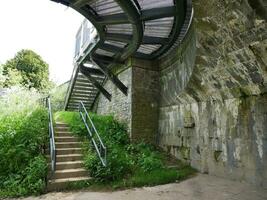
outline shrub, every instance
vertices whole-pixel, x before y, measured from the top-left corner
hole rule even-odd
[[[8,176],[4,177],[0,183],[0,185],[2,189],[0,189],[0,196],[22,196],[30,194],[38,194],[42,192],[45,186],[44,176],[45,178],[47,173],[46,167],[47,168],[46,158],[40,155],[30,160],[29,165],[18,173],[13,173]]]
[[[34,89],[29,90],[20,86],[16,86],[11,88],[7,89],[6,93],[4,96],[0,96],[0,119],[7,116],[11,116],[13,114],[25,113],[30,112],[35,109],[39,107],[39,102],[37,101],[41,98],[41,94],[39,93]]]
[[[127,149],[130,154],[132,155],[136,155],[135,158],[135,165],[136,165],[142,169],[142,171],[147,172],[152,171],[156,169],[160,169],[163,168],[162,156],[160,154],[154,146],[146,144],[147,143],[142,142],[141,143],[128,145]]]
[[[37,106],[32,112],[26,111],[10,114],[12,115],[0,118],[0,189],[0,195],[9,196],[17,196],[29,194],[35,194],[41,192],[44,188],[47,169],[46,164],[46,160],[42,155],[43,146],[47,141],[47,137],[48,129],[47,124],[48,120],[47,115],[47,110]]]
[[[115,120],[113,116],[101,116],[91,113],[90,115],[94,124],[98,131],[103,141],[107,148],[107,166],[104,168],[94,149],[92,145],[87,145],[84,155],[84,162],[85,166],[89,171],[92,177],[96,179],[101,182],[113,181],[121,179],[132,175],[135,171],[140,170],[145,173],[150,172],[154,170],[163,168],[162,159],[160,155],[153,146],[143,143],[135,144],[131,144],[127,134],[127,130],[125,125]],[[59,119],[69,124],[70,128],[73,133],[78,135],[84,137],[88,134],[82,121],[78,113],[70,112],[60,112],[55,116]]]
[[[107,166],[105,167],[104,168],[98,157],[96,153],[92,152],[92,148],[85,154],[84,159],[84,163],[86,168],[90,171],[90,175],[98,180],[98,181],[103,182],[111,181],[116,180],[123,178],[127,175],[132,173],[132,161],[126,151],[121,147],[117,145],[111,148],[111,146],[107,146],[110,147],[108,152],[107,159]]]

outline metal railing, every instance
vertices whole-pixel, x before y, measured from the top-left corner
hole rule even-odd
[[[98,155],[99,158],[104,166],[106,167],[107,163],[107,150],[100,137],[97,130],[94,125],[84,105],[82,101],[79,104],[79,112],[82,119],[88,132],[90,138]]]
[[[54,133],[53,120],[52,113],[51,102],[50,97],[47,97],[46,100],[46,107],[48,108],[49,124],[49,137],[50,149],[51,165],[52,174],[54,174],[54,173],[56,169],[56,153],[55,140]]]

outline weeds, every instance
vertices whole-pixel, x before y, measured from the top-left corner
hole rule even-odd
[[[24,111],[14,112],[7,116],[2,116],[0,119],[0,188],[0,197],[15,196],[22,196],[30,194],[38,194],[43,191],[45,184],[45,179],[47,171],[47,166],[45,157],[42,154],[43,147],[47,140],[47,135],[48,131],[47,126],[47,110],[36,106],[32,112],[27,109],[21,109]]]
[[[180,169],[168,169],[164,162],[165,158],[164,159],[165,154],[161,153],[156,147],[142,142],[137,144],[131,144],[127,133],[126,126],[118,122],[111,116],[102,116],[91,114],[90,115],[104,143],[107,147],[108,154],[107,155],[107,166],[103,167],[93,147],[90,143],[86,142],[84,153],[84,165],[88,170],[96,182],[97,180],[97,185],[102,185],[104,187],[108,185],[112,185],[112,188],[118,188],[137,187],[147,185],[154,185],[168,183],[185,178],[195,171],[187,165]],[[69,124],[71,131],[75,134],[83,138],[85,138],[88,134],[81,119],[80,118],[79,113],[69,112],[60,112],[55,115],[57,119]],[[89,187],[93,187],[94,184]]]

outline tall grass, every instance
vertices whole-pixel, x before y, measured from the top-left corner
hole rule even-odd
[[[30,90],[20,86],[15,86],[6,90],[6,95],[0,97],[0,118],[17,113],[31,112],[31,111],[40,106],[38,100],[43,96],[34,89]]]
[[[103,167],[92,145],[85,143],[84,160],[84,164],[90,173],[91,176],[95,178],[98,182],[111,184],[115,187],[128,187],[150,185],[154,185],[176,181],[186,177],[193,173],[193,170],[188,166],[184,165],[179,169],[170,169],[169,170],[165,162],[165,155],[154,146],[141,142],[136,144],[130,143],[127,132],[126,126],[120,123],[111,116],[101,116],[91,113],[90,115],[104,143],[107,147],[107,167]],[[78,112],[60,112],[56,114],[56,118],[70,125],[70,128],[73,133],[84,138],[88,134]]]
[[[8,94],[0,98],[0,197],[28,195],[29,194],[37,194],[43,191],[45,184],[45,180],[47,168],[46,160],[43,154],[44,145],[47,141],[48,128],[47,123],[48,121],[47,110],[41,106],[40,107],[38,100],[42,96],[35,91],[23,89],[23,88],[16,87],[8,90]]]

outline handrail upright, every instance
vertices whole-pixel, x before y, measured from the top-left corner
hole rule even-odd
[[[79,112],[82,119],[88,132],[90,138],[98,155],[98,156],[101,161],[102,165],[106,167],[107,163],[107,151],[106,147],[103,143],[101,138],[90,117],[82,101],[79,104]],[[93,130],[90,129],[91,126]],[[90,128],[89,126],[90,124]],[[95,137],[96,135],[96,139]]]
[[[53,123],[52,110],[50,97],[47,97],[46,100],[46,105],[48,109],[49,123],[49,137],[50,149],[51,165],[52,175],[53,175],[56,169],[56,152],[55,141],[54,130]]]

